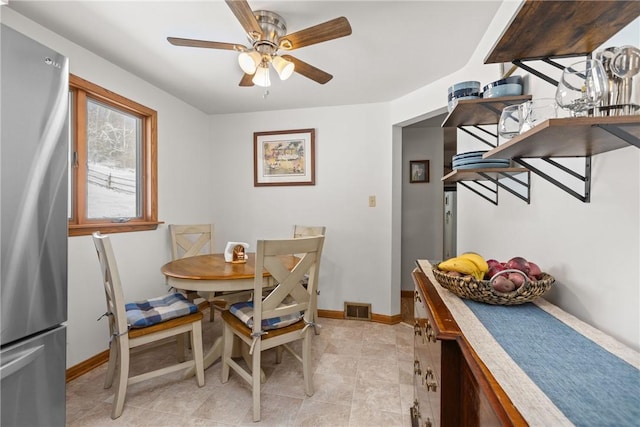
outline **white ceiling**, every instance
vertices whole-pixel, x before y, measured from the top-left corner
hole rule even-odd
[[[396,99],[462,68],[472,54],[498,8],[502,0],[440,1],[338,1],[292,1],[248,0],[253,10],[268,10],[278,13],[286,19],[288,34],[342,16],[348,17],[353,35],[291,51],[292,55],[335,76],[327,84],[321,85],[296,73],[287,81],[280,81],[272,70],[272,85],[265,99],[263,87],[238,87],[242,72],[237,63],[237,53],[232,51],[172,46],[165,38],[169,36],[249,45],[241,25],[223,1],[53,1],[9,0],[8,7],[209,114],[217,114],[384,102]]]

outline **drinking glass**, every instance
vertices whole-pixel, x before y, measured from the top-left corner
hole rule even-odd
[[[503,109],[498,124],[498,134],[505,139],[510,139],[519,134],[522,123],[522,109],[520,104],[507,106]]]
[[[589,110],[597,106],[607,92],[608,83],[608,79],[602,63],[596,59],[589,59],[577,62],[565,68],[557,87],[556,96],[557,105],[570,111],[571,116],[575,117],[580,116],[586,116]]]
[[[548,119],[557,117],[557,107],[556,100],[552,98],[536,98],[521,104],[522,123],[520,129],[520,134],[524,133],[539,124]]]

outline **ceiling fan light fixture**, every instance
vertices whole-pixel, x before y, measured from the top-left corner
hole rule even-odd
[[[271,85],[269,73],[268,62],[266,67],[261,65],[256,70],[252,81],[255,85],[263,87],[268,87]]]
[[[274,56],[272,59],[272,64],[274,68],[277,72],[281,80],[287,80],[292,74],[294,72],[295,66],[293,63],[279,56]]]
[[[248,52],[242,52],[238,57],[238,61],[241,68],[246,74],[254,74],[256,71],[262,60],[261,54],[255,50]]]

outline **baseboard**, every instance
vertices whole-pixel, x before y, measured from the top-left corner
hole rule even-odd
[[[327,318],[338,319],[343,320],[345,315],[343,311],[329,310],[323,310],[319,309],[318,312],[318,316],[321,317]]]
[[[413,298],[415,293],[415,291],[405,290],[401,290],[401,297],[406,297]]]
[[[108,362],[109,356],[109,349],[102,352],[78,364],[73,366],[66,370],[66,381],[67,383],[87,373],[103,364]]]
[[[391,316],[372,313],[371,317],[371,321],[391,325],[396,324],[401,322],[402,318],[401,314]],[[318,316],[321,317],[341,320],[345,319],[345,315],[344,311],[330,310],[318,310]]]

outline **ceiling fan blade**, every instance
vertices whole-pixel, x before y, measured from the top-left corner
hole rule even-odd
[[[291,50],[319,43],[350,35],[352,30],[348,20],[344,17],[339,17],[321,24],[316,25],[285,36],[280,44],[280,49]]]
[[[317,82],[317,83],[324,84],[331,80],[333,76],[313,66],[290,55],[282,55],[282,58],[294,63],[295,67],[294,71],[308,78]]]
[[[239,84],[239,86],[244,87],[249,87],[254,86],[254,84],[252,80],[253,79],[253,75],[245,73],[242,78]]]
[[[255,40],[259,38],[262,34],[262,30],[254,14],[246,0],[225,0],[227,4],[246,32],[249,35]]]
[[[246,46],[241,45],[232,43],[216,42],[191,39],[178,38],[174,37],[167,37],[167,39],[172,45],[181,46],[204,48],[216,49],[231,50],[242,52],[249,50]]]

